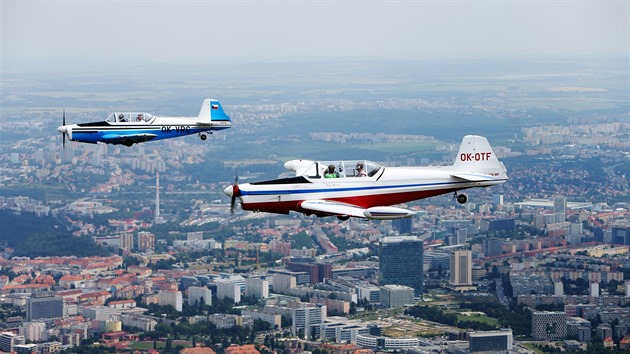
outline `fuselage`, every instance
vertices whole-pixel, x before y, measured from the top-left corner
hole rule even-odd
[[[485,180],[472,182],[460,179],[452,176],[453,172],[450,167],[382,167],[377,172],[368,177],[352,177],[334,178],[312,177],[304,176],[253,183],[242,184],[238,186],[238,194],[241,200],[242,209],[248,210],[287,214],[291,211],[305,212],[300,207],[301,202],[307,200],[331,200],[366,208],[381,206],[389,206],[457,191],[474,187],[484,187],[504,183],[508,176],[495,178],[489,177]]]
[[[384,167],[379,164],[366,160],[340,160],[328,161],[290,160],[284,164],[285,168],[295,173],[295,177],[227,186],[224,191],[231,199],[232,209],[238,197],[243,209],[257,211],[288,214],[292,210],[308,215],[325,216],[335,216],[341,220],[346,220],[351,217],[382,220],[392,220],[414,216],[416,212],[394,205],[475,187],[486,187],[503,183],[508,180],[505,167],[499,160],[485,137],[474,135],[466,135],[463,139],[452,166],[390,167]],[[467,195],[458,193],[453,193],[458,203],[463,204],[467,202]]]
[[[183,136],[193,134],[198,134],[211,131],[227,129],[231,127],[231,121],[222,121],[199,124],[197,117],[154,117],[147,121],[142,120],[131,122],[115,122],[105,121],[77,124],[69,125],[60,127],[58,131],[67,133],[69,140],[88,143],[108,142],[108,139],[127,136],[136,136],[145,135],[151,137],[145,140],[158,140]]]
[[[160,117],[144,112],[114,112],[104,121],[67,125],[65,123],[65,110],[63,117],[63,125],[56,129],[63,134],[64,144],[66,136],[71,141],[90,143],[96,143],[101,142],[109,144],[119,144],[131,146],[135,143],[172,138],[193,134],[198,134],[202,140],[206,140],[205,132],[209,132],[231,128],[231,121],[229,117],[224,111],[219,101],[215,99],[207,98],[203,101],[198,117]]]

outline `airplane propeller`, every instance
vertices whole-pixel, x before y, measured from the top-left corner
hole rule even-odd
[[[62,126],[58,127],[57,129],[62,135],[62,145],[65,150],[66,137],[67,131],[66,125],[65,108],[63,109],[62,122]]]
[[[65,108],[63,110],[62,121],[62,125],[64,126],[66,125]],[[65,149],[66,136],[65,131],[62,136],[63,136],[62,144],[64,149]]]
[[[234,207],[236,202],[236,198],[240,195],[240,191],[238,185],[238,175],[236,175],[235,178],[234,184],[232,185],[230,209],[232,216],[234,213]]]

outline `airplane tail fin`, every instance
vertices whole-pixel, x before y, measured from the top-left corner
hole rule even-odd
[[[507,179],[506,170],[504,166],[498,159],[496,155],[488,141],[485,137],[474,135],[466,135],[463,139],[458,153],[452,166],[454,170],[460,171],[464,174],[478,174],[487,175],[499,179]]]
[[[224,112],[222,107],[219,101],[215,99],[205,99],[204,101],[198,117],[202,122],[216,122],[218,121],[229,122],[231,121],[228,115]]]

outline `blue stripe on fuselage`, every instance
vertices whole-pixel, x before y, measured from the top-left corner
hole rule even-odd
[[[72,134],[72,140],[95,143],[104,141],[104,136],[108,136],[110,138],[115,135],[121,136],[152,134],[156,135],[156,137],[150,140],[158,140],[177,137],[205,132],[211,130],[217,130],[224,129],[224,127],[213,128],[205,127],[191,127],[187,129],[177,130],[171,128],[169,132],[162,132],[162,126],[138,126],[125,128],[109,126],[107,127],[91,127],[85,130],[78,128],[73,129]]]
[[[239,193],[244,196],[250,195],[254,196],[261,195],[282,195],[297,194],[320,193],[346,192],[361,191],[379,190],[383,189],[383,190],[399,188],[422,187],[434,186],[455,185],[472,183],[468,181],[462,181],[460,182],[443,182],[435,183],[413,184],[382,186],[356,187],[344,188],[333,188],[311,189],[282,190],[252,191],[246,191],[239,188]]]

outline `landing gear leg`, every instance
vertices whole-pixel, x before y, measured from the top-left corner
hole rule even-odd
[[[457,194],[457,192],[455,192],[454,197],[456,198],[457,202],[461,204],[465,204],[467,201],[467,196],[464,194]]]

